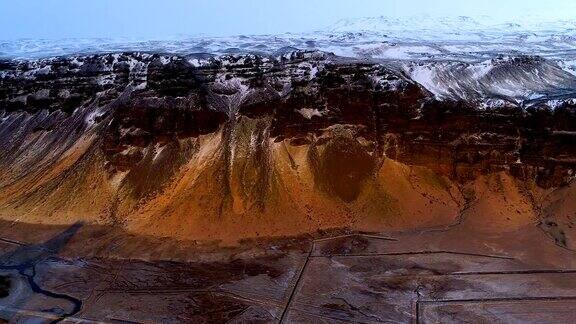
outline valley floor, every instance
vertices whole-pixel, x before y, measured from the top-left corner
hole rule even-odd
[[[362,233],[337,230],[284,239],[243,241],[234,247],[131,235],[118,229],[78,224],[69,227],[0,222],[0,316],[11,322],[30,320],[74,322],[139,323],[148,322],[239,322],[334,323],[345,322],[368,323],[388,322],[403,323],[520,322],[524,323],[569,322],[576,320],[576,252],[557,245],[533,220],[517,221],[515,226],[485,226],[493,221],[490,216],[464,211],[457,223],[443,227],[408,232]]]

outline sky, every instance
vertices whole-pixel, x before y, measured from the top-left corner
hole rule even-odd
[[[459,0],[262,0],[55,0],[0,0],[0,40],[11,40],[24,38],[43,39],[118,37],[138,39],[161,39],[186,35],[224,36],[229,35],[271,34],[287,32],[306,32],[323,29],[341,19],[349,18],[382,16],[397,17],[427,15],[434,17],[471,16],[488,15],[500,20],[507,20],[534,15],[541,19],[551,20],[576,18],[576,0],[483,0],[479,1]]]

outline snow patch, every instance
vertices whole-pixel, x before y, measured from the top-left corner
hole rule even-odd
[[[322,112],[315,108],[303,108],[296,110],[299,113],[305,118],[310,120],[311,118],[315,116],[320,117],[324,114]]]

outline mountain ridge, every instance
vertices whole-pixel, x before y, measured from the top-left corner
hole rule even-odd
[[[203,59],[188,56],[130,53],[63,57],[36,61],[3,61],[0,98],[0,145],[5,154],[0,157],[0,217],[36,223],[64,224],[80,220],[123,227],[136,233],[203,240],[239,240],[252,237],[294,235],[337,227],[368,231],[418,229],[441,226],[453,222],[464,208],[469,184],[496,174],[538,191],[557,190],[572,181],[576,164],[574,143],[576,108],[571,98],[552,104],[546,99],[527,106],[510,100],[498,103],[435,95],[414,80],[398,66],[338,57],[324,52],[291,52],[278,56],[232,55]],[[525,67],[539,69],[554,81],[561,69],[547,66],[547,60],[520,57],[495,64],[506,69],[485,81],[498,83],[499,76],[520,75]]]

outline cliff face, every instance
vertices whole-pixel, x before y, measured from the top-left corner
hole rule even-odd
[[[297,52],[279,57],[229,56],[214,58],[157,55],[134,53],[59,58],[36,61],[5,61],[0,63],[0,217],[47,223],[71,222],[78,219],[119,224],[137,232],[197,239],[293,234],[331,227],[349,227],[371,231],[386,228],[401,229],[445,225],[455,220],[470,198],[465,186],[484,175],[503,172],[536,191],[550,190],[570,184],[576,164],[576,101],[572,99],[574,77],[542,59],[530,57],[495,61],[478,76],[474,66],[448,65],[439,73],[434,65],[435,77],[423,81],[420,67],[346,60],[318,52]],[[526,85],[526,89],[506,90],[507,78]],[[525,72],[543,71],[533,83],[528,83]],[[463,75],[472,78],[464,87]]]

